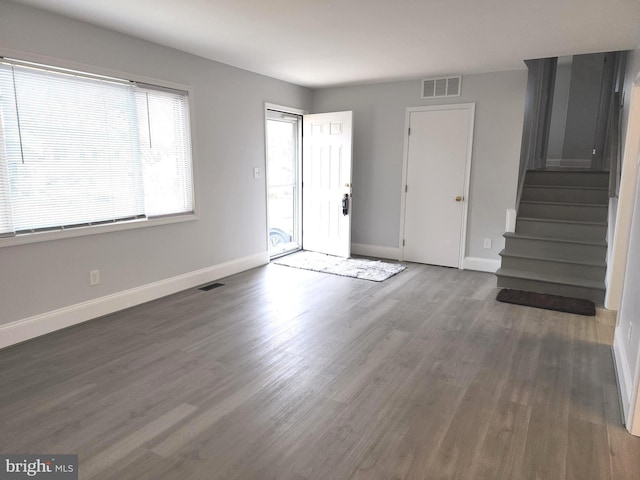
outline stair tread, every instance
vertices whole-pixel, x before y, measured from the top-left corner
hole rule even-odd
[[[608,242],[604,241],[592,241],[578,240],[563,238],[549,237],[532,235],[517,233],[505,232],[502,237],[509,238],[517,238],[521,239],[552,242],[569,243],[583,245],[588,245],[601,246],[606,247]]]
[[[606,226],[608,225],[607,222],[600,222],[581,220],[570,220],[551,218],[529,217],[517,217],[517,220],[533,221],[540,222],[544,222],[559,223],[576,225],[580,224],[581,225]]]
[[[525,183],[523,188],[529,188],[529,187],[533,188],[556,189],[581,190],[604,191],[608,191],[608,187],[588,186],[562,185],[538,184]]]
[[[588,174],[609,175],[609,171],[603,170],[581,169],[571,169],[560,167],[555,168],[537,169],[527,169],[527,173],[533,172],[538,173],[542,173],[555,174],[557,173]]]
[[[564,258],[545,257],[533,255],[506,252],[506,249],[504,249],[498,254],[501,256],[506,256],[514,258],[520,258],[532,260],[538,260],[542,261],[562,263],[580,265],[584,265],[596,267],[606,267],[606,261],[590,260],[580,260],[582,261],[564,259]]]
[[[572,202],[550,201],[525,200],[524,200],[520,200],[520,204],[526,204],[549,205],[574,206],[591,207],[604,208],[608,208],[608,203],[592,203]]]
[[[535,281],[557,284],[584,288],[600,290],[605,290],[605,285],[604,281],[599,281],[561,275],[541,273],[537,272],[530,272],[514,269],[508,269],[500,268],[495,274],[499,276]]]

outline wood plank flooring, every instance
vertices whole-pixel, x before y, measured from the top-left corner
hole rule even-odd
[[[222,479],[364,479],[619,480],[640,478],[640,438],[630,436],[621,424],[611,353],[613,318],[601,312],[596,319],[497,303],[494,275],[408,263],[407,270],[385,282],[377,283],[271,265],[222,280],[225,286],[210,291],[190,290],[0,351],[0,453],[77,453],[81,479],[155,480]]]

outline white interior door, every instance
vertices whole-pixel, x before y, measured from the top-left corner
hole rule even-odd
[[[350,257],[351,234],[352,111],[305,115],[303,120],[303,249],[344,257]]]
[[[406,168],[403,257],[407,261],[460,268],[463,254],[466,219],[466,201],[472,144],[474,104],[463,104],[421,108],[409,112],[409,124]]]

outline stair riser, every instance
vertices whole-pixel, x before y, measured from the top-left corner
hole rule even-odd
[[[545,172],[527,171],[525,179],[525,185],[549,185],[572,186],[583,186],[602,187],[607,188],[609,182],[608,173],[591,173],[569,172]]]
[[[604,261],[606,256],[606,247],[604,246],[579,244],[517,238],[506,238],[505,250],[514,255],[526,255],[547,258],[558,258],[570,261],[576,261],[580,262],[589,261]]]
[[[561,285],[550,283],[537,281],[498,276],[497,284],[499,288],[507,288],[562,296],[590,300],[599,305],[603,305],[605,293],[604,290],[584,288],[580,287]]]
[[[542,273],[565,276],[589,280],[604,281],[606,271],[605,267],[600,267],[582,264],[571,264],[559,262],[545,261],[535,259],[521,258],[517,257],[503,256],[501,264],[503,268],[520,270],[529,272]]]
[[[529,235],[541,236],[553,238],[593,241],[603,241],[606,239],[607,229],[607,225],[590,225],[561,223],[530,220],[517,219],[516,226],[516,232]]]
[[[607,220],[607,207],[599,207],[575,205],[569,205],[555,204],[548,205],[542,204],[533,204],[521,203],[519,208],[518,215],[522,217],[543,218],[582,221],[603,222]]]
[[[554,188],[540,188],[532,186],[525,186],[522,196],[522,200],[529,201],[561,202],[572,203],[586,203],[608,205],[608,192],[604,190],[574,189]]]

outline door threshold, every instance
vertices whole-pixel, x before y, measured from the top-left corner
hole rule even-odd
[[[298,247],[298,248],[275,254],[275,255],[270,256],[270,261],[289,255],[303,250],[302,247]]]

